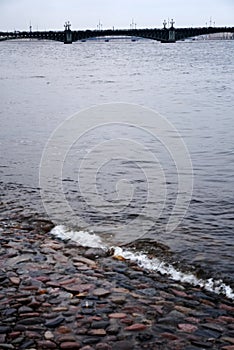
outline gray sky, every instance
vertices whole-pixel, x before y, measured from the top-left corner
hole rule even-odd
[[[34,30],[44,30],[55,29],[62,30],[64,22],[68,20],[72,23],[72,29],[79,29],[96,28],[100,18],[103,28],[129,28],[131,22],[133,17],[138,27],[162,27],[163,19],[174,18],[176,22],[175,26],[205,26],[206,22],[209,24],[211,16],[216,26],[234,26],[234,0],[113,0],[11,0],[0,0],[0,30],[23,30],[28,28],[31,21]]]

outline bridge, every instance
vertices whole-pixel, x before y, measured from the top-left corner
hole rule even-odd
[[[95,30],[71,30],[71,24],[68,22],[65,23],[63,31],[24,31],[4,32],[0,32],[0,41],[15,39],[28,39],[51,40],[62,42],[65,44],[70,44],[77,41],[82,41],[93,38],[117,36],[125,36],[136,37],[154,40],[164,43],[173,43],[177,41],[197,36],[218,33],[234,33],[234,27],[205,27],[175,28],[174,25],[175,21],[171,20],[171,25],[168,29],[166,21],[164,21],[163,28],[127,29],[117,29]]]

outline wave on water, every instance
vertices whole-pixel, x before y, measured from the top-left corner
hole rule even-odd
[[[71,240],[76,242],[85,247],[97,248],[108,249],[103,243],[100,237],[93,233],[91,233],[84,231],[78,231],[68,230],[65,226],[61,225],[57,225],[49,232],[53,235],[63,240]]]
[[[151,258],[153,259],[148,258],[146,254],[132,252],[126,249],[126,251],[119,247],[115,247],[115,255],[121,256],[126,259],[136,262],[139,266],[144,268],[148,270],[155,271],[159,272],[164,275],[168,275],[170,277],[174,280],[188,283],[195,286],[199,286],[203,288],[208,291],[214,292],[218,294],[223,294],[229,298],[234,299],[234,292],[231,287],[227,285],[221,280],[214,280],[211,278],[206,280],[197,278],[194,274],[190,273],[185,273],[174,268],[171,264],[166,263],[156,258]]]
[[[134,252],[128,249],[124,249],[120,247],[113,246],[109,246],[103,243],[100,237],[94,233],[92,233],[85,231],[75,231],[67,229],[64,225],[60,225],[53,228],[50,233],[55,236],[63,240],[71,240],[76,242],[85,247],[97,248],[101,248],[104,250],[112,249],[115,256],[120,256],[127,260],[137,263],[141,267],[150,271],[155,271],[167,276],[174,280],[190,284],[194,286],[198,286],[208,291],[224,295],[230,299],[234,300],[234,292],[231,287],[226,284],[221,280],[214,280],[213,278],[205,279],[200,279],[192,273],[183,272],[177,269],[172,265],[157,258],[150,258],[145,254],[141,252]]]

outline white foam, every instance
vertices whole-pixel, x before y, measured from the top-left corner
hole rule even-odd
[[[159,260],[160,259],[154,258],[150,259],[147,255],[140,252],[136,253],[129,250],[125,250],[120,247],[111,247],[114,251],[114,255],[123,257],[123,258],[137,263],[141,267],[148,270],[160,272],[161,274],[169,276],[172,280],[178,281],[185,282],[195,286],[199,286],[203,288],[208,291],[214,292],[218,294],[222,294],[229,298],[234,300],[234,292],[231,287],[227,285],[221,280],[214,280],[211,278],[206,280],[197,278],[194,274],[190,273],[186,273],[178,270],[170,264]],[[76,242],[85,247],[100,248],[105,250],[109,249],[108,245],[104,244],[100,237],[93,233],[85,231],[78,231],[68,230],[64,225],[58,225],[52,229],[50,233],[55,236],[61,239],[65,240],[69,239]]]
[[[231,287],[227,285],[221,280],[216,280],[216,281],[211,278],[207,280],[199,279],[192,273],[185,273],[176,269],[170,264],[163,262],[156,258],[149,259],[146,254],[132,252],[128,250],[124,250],[119,247],[114,247],[114,255],[121,256],[126,259],[136,262],[139,266],[152,271],[156,271],[161,273],[167,275],[176,281],[186,282],[190,284],[195,286],[199,286],[205,289],[205,290],[214,292],[218,294],[222,294],[231,299],[234,299],[234,292]]]
[[[98,248],[107,249],[107,248],[103,243],[100,237],[93,233],[90,233],[86,231],[77,231],[69,230],[63,225],[57,225],[49,232],[53,235],[63,240],[65,240],[69,239],[76,242],[85,247]]]

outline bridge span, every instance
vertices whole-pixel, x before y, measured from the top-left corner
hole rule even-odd
[[[170,28],[166,28],[166,24],[164,21],[164,28],[127,29],[117,29],[95,30],[71,30],[71,26],[69,22],[66,22],[64,31],[24,31],[4,32],[0,32],[0,41],[14,39],[28,39],[51,40],[62,42],[66,44],[70,44],[73,42],[80,41],[88,39],[109,36],[107,37],[116,36],[122,36],[139,37],[159,41],[163,43],[173,43],[180,40],[184,40],[184,39],[202,35],[207,35],[217,33],[234,33],[234,27],[202,27],[174,28],[174,22],[172,19]]]

